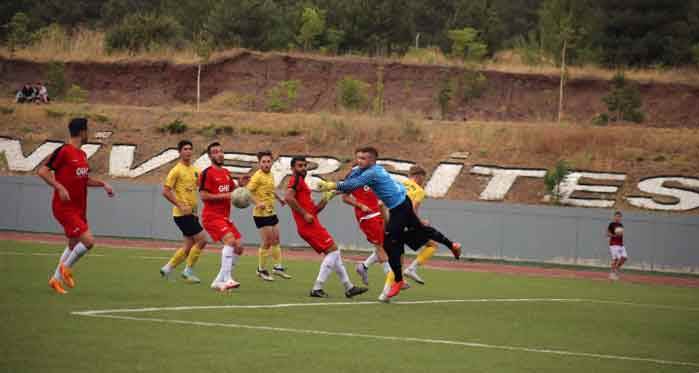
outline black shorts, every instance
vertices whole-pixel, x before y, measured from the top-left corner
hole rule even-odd
[[[260,229],[267,226],[276,226],[279,222],[278,217],[275,215],[271,215],[273,216],[261,217],[253,216],[254,221],[257,228]]]
[[[190,214],[190,215],[179,216],[174,218],[175,223],[181,231],[185,237],[191,237],[196,235],[203,231],[203,229],[199,222],[198,216]]]

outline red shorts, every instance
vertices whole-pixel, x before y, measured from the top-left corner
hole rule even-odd
[[[241,235],[237,229],[232,222],[227,219],[223,218],[219,219],[202,220],[203,226],[213,241],[216,242],[220,241],[226,234],[231,233],[234,235],[235,239],[240,239]]]
[[[89,229],[87,222],[86,215],[84,211],[66,209],[58,210],[54,209],[53,214],[56,219],[63,228],[66,238],[78,238]]]
[[[384,237],[384,224],[383,219],[379,216],[359,221],[359,226],[361,230],[365,235],[367,239],[371,244],[378,245],[383,245]]]
[[[298,228],[298,232],[301,238],[305,240],[317,253],[321,254],[326,253],[328,249],[332,247],[335,243],[332,237],[316,218],[313,223],[309,224],[304,222],[301,223],[297,222]]]

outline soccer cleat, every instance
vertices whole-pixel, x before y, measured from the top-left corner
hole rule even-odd
[[[192,272],[194,271],[190,268],[186,268],[182,273],[181,275],[184,280],[189,283],[196,284],[200,283],[202,281]]]
[[[269,273],[266,269],[261,270],[259,269],[256,271],[257,275],[257,276],[266,281],[274,281],[274,279]]]
[[[60,281],[53,277],[49,280],[48,284],[54,291],[55,292],[59,294],[67,294],[67,292],[61,285]]]
[[[240,283],[232,279],[228,279],[225,283],[226,290],[230,290],[235,288],[239,288],[240,287]]]
[[[368,268],[362,263],[358,263],[355,267],[355,269],[357,273],[360,277],[364,285],[368,285],[369,283],[368,272]]]
[[[388,298],[385,292],[383,292],[379,295],[378,299],[380,302],[385,303],[390,303],[390,298]]]
[[[353,286],[352,288],[348,289],[345,293],[346,298],[351,298],[355,296],[359,295],[368,291],[368,288],[362,287]]]
[[[327,298],[330,296],[322,289],[314,289],[313,291],[312,289],[309,295],[310,297],[323,298]]]
[[[401,280],[392,284],[390,289],[386,295],[389,299],[399,294],[403,286],[404,282],[405,281]]]
[[[416,270],[411,268],[406,268],[408,269],[404,270],[403,275],[413,280],[417,283],[421,285],[425,284],[424,280],[418,275]]]
[[[455,242],[451,245],[453,246],[449,248],[456,260],[457,260],[460,258],[461,254],[461,249],[462,247],[460,243],[456,242]]]
[[[62,262],[60,265],[60,271],[64,284],[70,288],[72,288],[75,286],[75,282],[73,278],[71,269],[63,264]]]
[[[165,267],[161,267],[159,271],[161,277],[167,280],[171,279],[170,278],[171,270],[170,270]]]
[[[403,285],[401,286],[401,290],[406,290],[411,288],[411,286],[407,281],[403,281]]]
[[[286,272],[284,268],[279,267],[275,267],[272,271],[272,274],[280,277],[284,279],[292,279],[293,277],[287,273]]]

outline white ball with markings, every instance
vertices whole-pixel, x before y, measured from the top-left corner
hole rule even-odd
[[[236,208],[243,209],[248,207],[252,203],[252,198],[250,193],[248,189],[244,187],[238,187],[233,191],[232,196],[232,203]]]
[[[614,231],[615,234],[619,236],[623,235],[624,230],[623,227],[616,227]]]

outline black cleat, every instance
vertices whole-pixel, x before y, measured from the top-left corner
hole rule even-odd
[[[346,291],[345,294],[346,297],[349,298],[359,295],[368,291],[368,288],[362,287],[353,286],[353,287]]]
[[[318,289],[314,290],[311,290],[310,294],[310,297],[323,298],[327,298],[330,296],[322,289]]]

